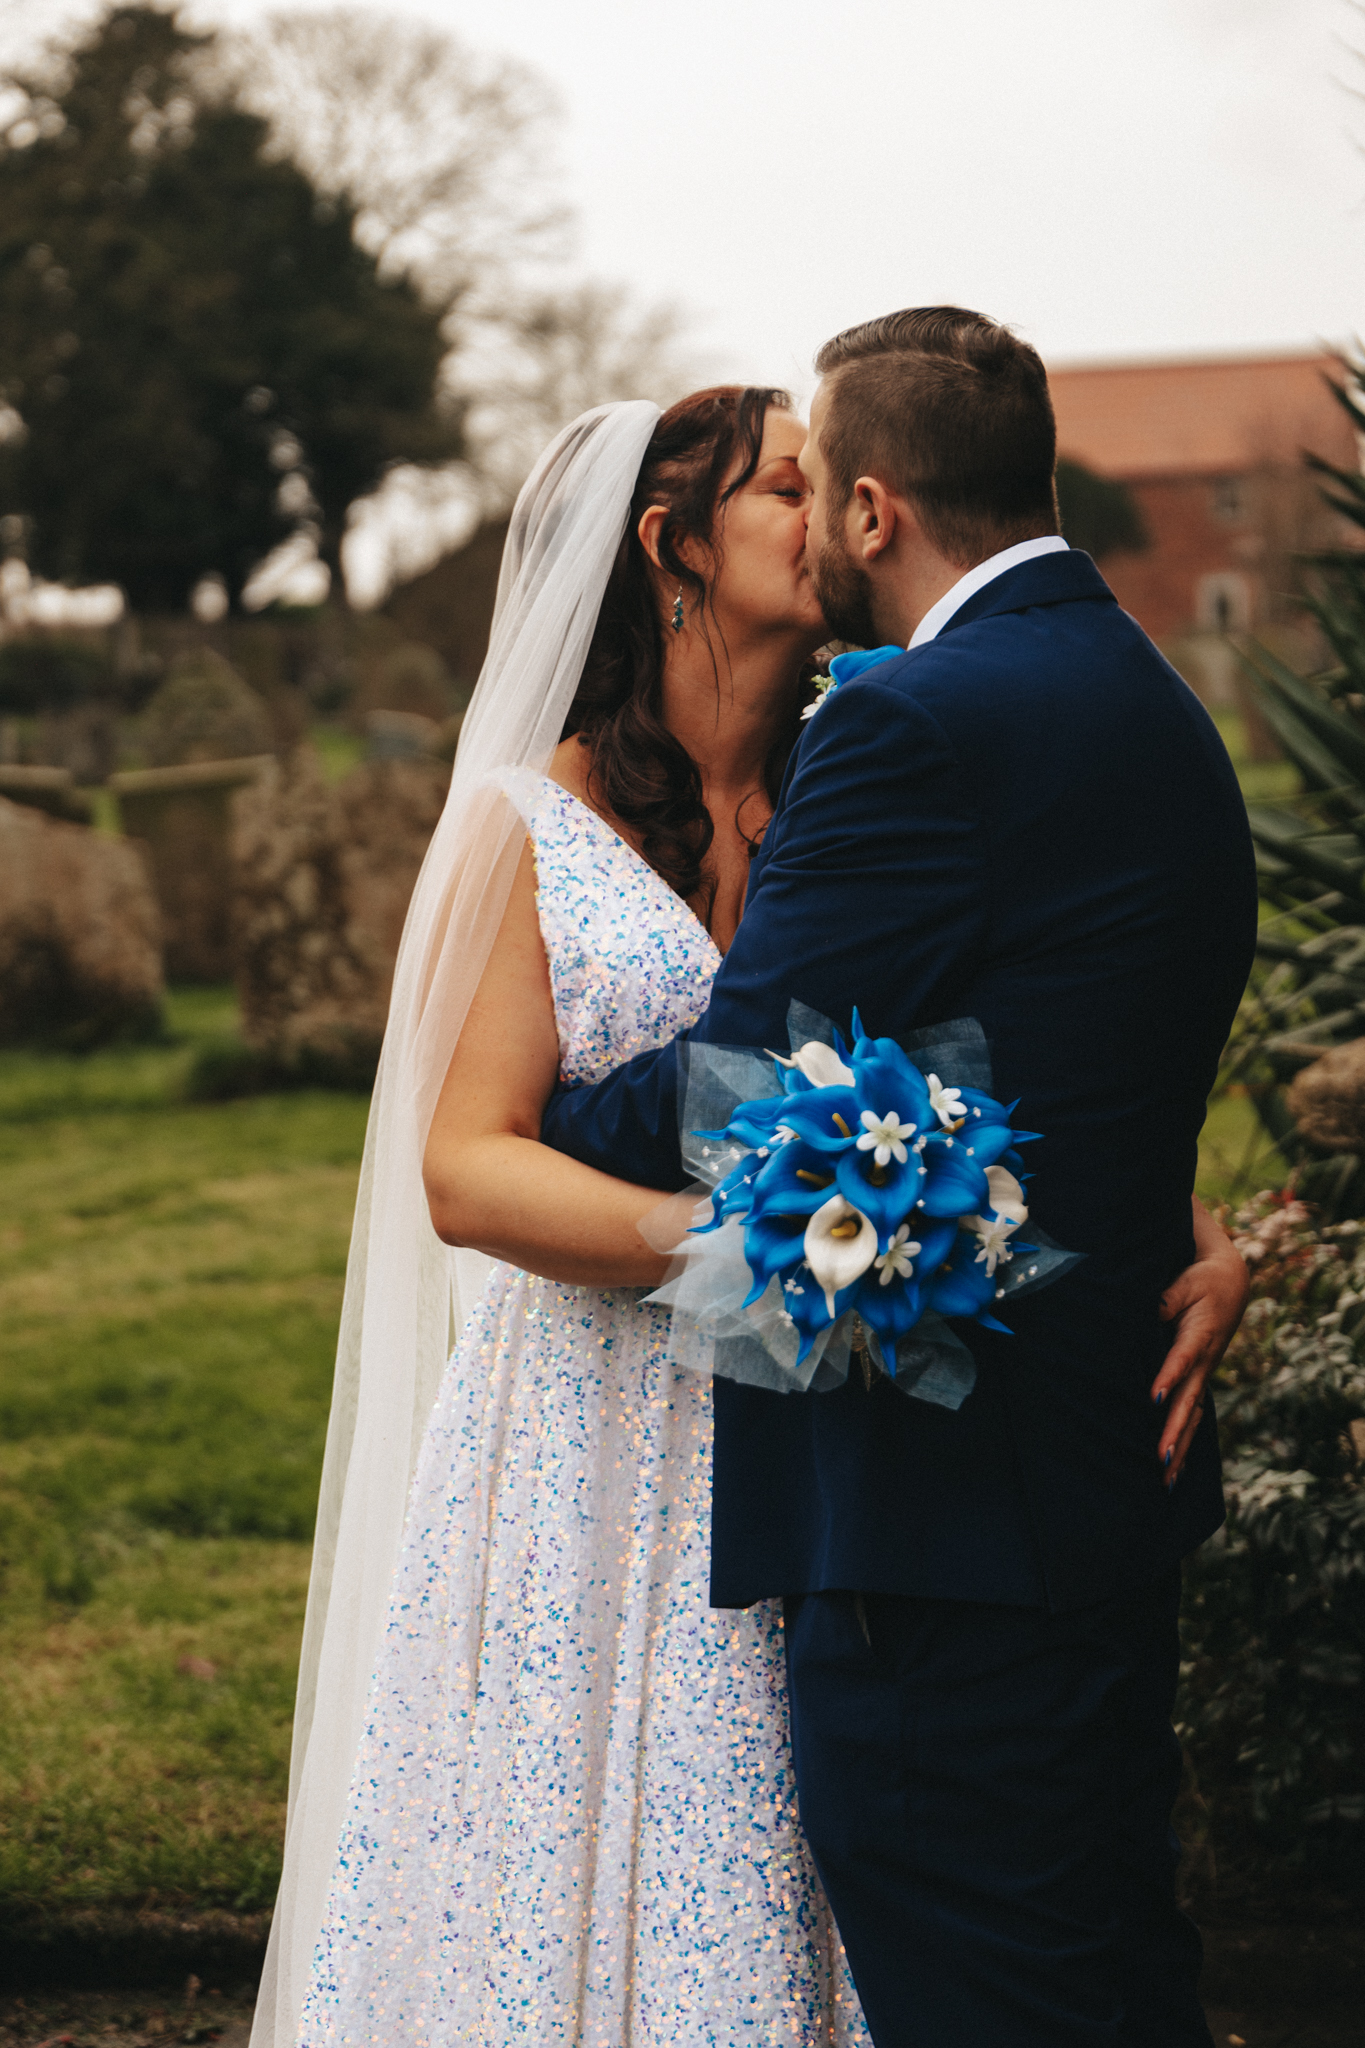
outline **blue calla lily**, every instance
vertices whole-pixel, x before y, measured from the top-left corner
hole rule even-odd
[[[749,1213],[744,1230],[745,1255],[753,1277],[753,1285],[743,1305],[747,1306],[761,1297],[774,1274],[784,1272],[804,1259],[804,1239],[807,1217],[801,1214],[774,1214],[761,1211]]]
[[[835,1161],[827,1155],[796,1141],[779,1146],[761,1164],[753,1182],[754,1197],[765,1206],[794,1213],[810,1214],[826,1200],[833,1189]]]
[[[860,1126],[861,1103],[854,1087],[833,1086],[786,1098],[782,1123],[796,1132],[803,1141],[825,1153],[836,1153],[853,1144]]]
[[[914,1126],[918,1135],[936,1128],[937,1121],[932,1112],[928,1087],[923,1076],[893,1040],[864,1038],[854,1048],[851,1061],[861,1108],[879,1115],[894,1110],[903,1122]]]
[[[926,1170],[926,1180],[920,1195],[920,1204],[929,1215],[945,1218],[977,1213],[989,1198],[989,1186],[983,1166],[969,1154],[968,1148],[945,1132],[930,1139],[922,1156]]]
[[[961,1232],[950,1257],[942,1263],[925,1289],[926,1305],[944,1316],[975,1319],[986,1326],[1001,1330],[1007,1328],[986,1313],[996,1294],[996,1280],[987,1272],[985,1264],[976,1260],[972,1238],[967,1232]]]
[[[837,1187],[847,1201],[867,1215],[878,1233],[878,1251],[885,1251],[890,1238],[917,1202],[926,1177],[921,1155],[909,1150],[904,1165],[892,1159],[885,1166],[877,1167],[873,1151],[847,1147],[834,1162]]]
[[[835,1318],[829,1317],[823,1290],[808,1267],[803,1264],[793,1271],[783,1283],[783,1300],[786,1311],[791,1317],[800,1337],[798,1364],[804,1361],[815,1339],[852,1305],[858,1292],[857,1282],[835,1295]]]
[[[901,1336],[907,1335],[919,1320],[924,1308],[921,1283],[914,1279],[894,1282],[885,1289],[869,1285],[865,1278],[858,1290],[857,1310],[882,1343],[884,1357],[894,1373],[895,1348]]]

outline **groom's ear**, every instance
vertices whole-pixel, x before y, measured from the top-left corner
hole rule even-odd
[[[854,483],[848,518],[848,539],[853,551],[869,564],[884,553],[894,541],[899,521],[899,511],[893,495],[884,483],[872,476],[861,476]]]

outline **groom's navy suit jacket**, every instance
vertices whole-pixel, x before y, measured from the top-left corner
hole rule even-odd
[[[793,997],[848,1026],[855,1003],[869,1032],[897,1036],[949,1018],[977,1017],[991,1045],[996,1095],[1020,1103],[1016,1122],[1045,1135],[1028,1149],[1033,1217],[1064,1247],[1088,1255],[1066,1278],[1008,1307],[1009,1337],[958,1323],[978,1363],[978,1384],[957,1413],[928,1405],[855,1371],[839,1392],[785,1395],[716,1380],[711,1599],[716,1605],[836,1588],[1068,1609],[1149,1585],[1221,1522],[1220,1464],[1210,1407],[1179,1483],[1169,1493],[1156,1454],[1162,1419],[1149,1394],[1172,1331],[1158,1319],[1159,1294],[1192,1257],[1190,1193],[1205,1100],[1250,965],[1257,916],[1252,854],[1242,799],[1220,737],[1194,695],[1117,602],[1087,555],[1059,551],[1012,568],[968,599],[937,638],[841,686],[808,722],[753,869],[745,915],[692,1038],[781,1050]],[[681,1186],[675,1048],[670,1044],[593,1085],[557,1091],[543,1121],[547,1143],[647,1186]]]

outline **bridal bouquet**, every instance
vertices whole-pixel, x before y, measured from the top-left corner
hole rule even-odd
[[[824,1018],[793,1005],[790,1058],[699,1046],[691,1047],[683,1108],[690,1164],[713,1190],[711,1216],[690,1234],[717,1244],[687,1252],[684,1270],[658,1294],[712,1350],[710,1370],[765,1385],[818,1388],[839,1383],[853,1355],[920,1397],[956,1407],[975,1380],[972,1355],[945,1319],[967,1319],[1009,1334],[992,1309],[1008,1296],[1057,1276],[1076,1261],[1034,1230],[1026,1242],[1019,1234],[1028,1220],[1022,1148],[1039,1134],[1013,1127],[1012,1112],[989,1092],[989,1057],[975,1020],[961,1020],[906,1043],[867,1036],[854,1012],[852,1050]],[[725,1106],[724,1121],[698,1130],[695,1112]]]

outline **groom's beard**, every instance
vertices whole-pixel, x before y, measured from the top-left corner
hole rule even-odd
[[[824,541],[813,569],[812,580],[815,592],[831,631],[831,637],[860,648],[871,648],[881,644],[882,637],[874,615],[872,582],[868,572],[854,560],[843,538],[830,535]]]

